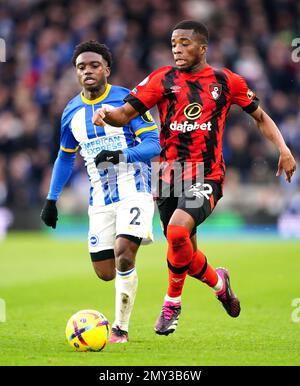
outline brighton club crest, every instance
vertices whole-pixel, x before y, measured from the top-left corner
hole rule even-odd
[[[209,89],[210,93],[211,94],[213,99],[216,100],[221,96],[222,90],[222,85],[218,83],[212,83],[209,85]]]

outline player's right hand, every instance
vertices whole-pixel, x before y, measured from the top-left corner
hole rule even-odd
[[[46,200],[46,201],[43,208],[41,212],[41,218],[44,223],[48,226],[53,228],[54,229],[56,228],[56,224],[58,219],[58,214],[55,200]]]
[[[104,120],[104,119],[109,111],[112,109],[108,107],[100,107],[102,108],[98,108],[94,113],[92,119],[93,124],[99,126],[105,126],[106,124],[106,122]]]

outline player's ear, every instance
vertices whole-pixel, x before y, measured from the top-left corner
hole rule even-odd
[[[105,69],[105,73],[106,77],[109,77],[111,73],[111,71],[110,67],[106,67]]]
[[[208,46],[206,45],[201,45],[200,50],[201,50],[201,54],[205,54],[207,51]]]

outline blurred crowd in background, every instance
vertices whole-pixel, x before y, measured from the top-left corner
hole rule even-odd
[[[62,0],[58,1],[28,0],[9,0],[0,4],[0,37],[6,42],[6,62],[0,63],[0,207],[10,209],[20,228],[31,222],[26,213],[39,213],[48,191],[52,167],[59,148],[60,118],[66,103],[80,91],[73,68],[70,62],[75,45],[83,41],[94,39],[106,44],[112,51],[114,62],[109,82],[132,88],[154,69],[173,63],[170,44],[171,29],[178,21],[191,18],[205,23],[209,29],[210,39],[207,62],[216,67],[225,66],[245,77],[249,85],[257,94],[263,107],[279,126],[287,143],[300,163],[300,63],[292,60],[292,40],[300,36],[300,2],[296,0],[97,0]],[[246,217],[263,214],[275,218],[281,213],[300,211],[300,179],[298,170],[291,185],[275,177],[278,159],[277,151],[274,146],[264,140],[249,115],[234,107],[227,122],[224,139],[224,155],[227,166],[227,174],[223,207],[235,209],[244,213]],[[88,203],[87,193],[88,181],[81,159],[77,157],[76,166],[61,205],[68,209],[86,210]],[[8,212],[4,216],[8,222],[12,219]]]

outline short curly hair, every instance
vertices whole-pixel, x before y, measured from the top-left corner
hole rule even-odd
[[[205,44],[208,44],[209,39],[209,35],[207,27],[202,23],[194,20],[184,20],[178,23],[177,23],[173,29],[173,31],[179,29],[189,29],[194,30],[195,33],[201,36],[204,40]]]
[[[112,65],[112,56],[110,51],[106,45],[93,40],[83,42],[77,45],[74,50],[72,59],[72,63],[75,68],[76,64],[76,60],[79,55],[84,52],[94,52],[99,54],[102,55],[103,59],[105,59],[109,67],[113,66]]]

